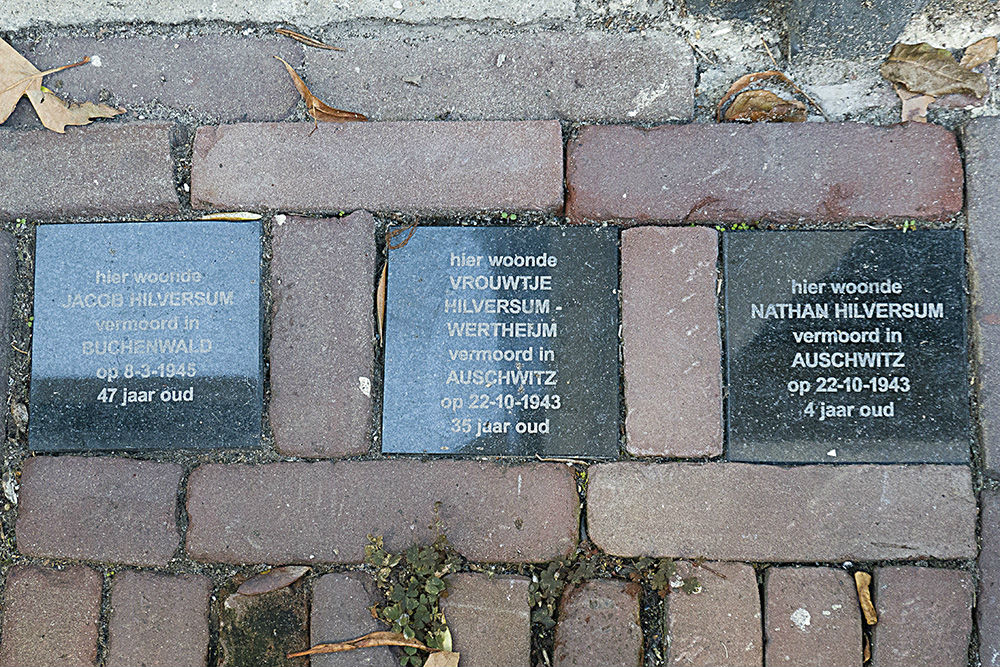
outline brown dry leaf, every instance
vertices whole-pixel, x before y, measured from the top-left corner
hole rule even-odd
[[[888,58],[881,66],[880,71],[883,77],[892,82],[901,85],[911,92],[939,97],[951,93],[969,93],[980,99],[988,93],[988,85],[985,75],[967,69],[956,62],[948,50],[935,48],[926,43],[914,44],[895,44]]]
[[[786,100],[770,91],[759,89],[752,89],[741,92],[728,107],[724,117],[726,121],[761,122],[802,122],[806,120],[807,114],[805,105],[797,100]]]
[[[300,33],[284,28],[276,28],[277,33],[294,39],[308,46],[321,49],[339,51],[344,51],[343,48],[328,45],[318,40]]]
[[[987,37],[967,47],[959,64],[968,69],[972,69],[989,61],[998,55],[998,41],[996,37]]]
[[[442,650],[429,655],[423,667],[458,667],[460,654],[455,652],[447,651]]]
[[[893,87],[902,101],[901,122],[916,122],[927,123],[926,118],[928,105],[936,100],[935,96],[927,95],[923,95],[911,92],[901,86],[897,85]]]
[[[388,264],[386,260],[383,265],[383,269],[379,280],[376,297],[376,308],[378,320],[378,330],[380,339],[384,344],[384,327],[386,312],[387,278]]]
[[[271,592],[289,586],[307,573],[310,568],[306,566],[284,566],[267,570],[249,579],[239,586],[237,593],[242,595],[251,596]]]
[[[868,662],[871,658],[871,650],[869,638],[865,635],[863,646],[863,662]]]
[[[259,214],[248,212],[223,212],[221,213],[217,213],[207,214],[201,218],[201,220],[210,221],[250,221],[259,220],[262,216]]]
[[[317,98],[309,89],[292,67],[284,60],[277,56],[272,56],[282,62],[292,79],[293,83],[305,102],[307,111],[317,122],[337,122],[366,121],[367,117],[361,114],[333,108]]]
[[[318,644],[305,651],[288,654],[287,658],[302,657],[312,655],[334,653],[366,648],[384,646],[392,646],[411,647],[422,651],[431,652],[436,651],[415,639],[407,639],[403,634],[384,631],[370,633],[360,637],[344,642]]]
[[[872,626],[876,625],[877,621],[877,614],[871,599],[870,587],[872,579],[871,575],[867,573],[858,571],[854,576],[860,604],[867,625]]]
[[[803,91],[786,75],[782,72],[777,70],[768,70],[770,71],[757,72],[744,75],[735,81],[730,88],[717,104],[716,117],[720,123],[723,119],[723,110],[728,100],[748,86],[751,82],[772,78],[777,78],[791,87],[796,93],[801,95],[821,113],[826,118],[825,113],[819,105]]]

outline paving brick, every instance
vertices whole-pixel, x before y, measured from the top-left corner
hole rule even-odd
[[[387,549],[398,551],[416,542],[433,539],[435,532],[429,528],[438,516],[449,539],[457,550],[473,561],[545,561],[568,554],[575,547],[578,537],[579,502],[573,470],[562,464],[503,465],[483,462],[448,460],[387,460],[247,465],[204,465],[194,470],[189,478],[187,551],[194,559],[227,562],[311,562],[360,563],[369,534],[384,536]]]
[[[57,558],[67,558],[141,565],[167,565],[180,541],[175,521],[176,501],[182,470],[180,465],[110,458],[64,456],[60,457],[34,457],[25,461],[21,481],[21,496],[16,531],[18,549],[24,555]]]
[[[554,667],[584,666],[599,665],[610,667],[639,667],[642,663],[643,639],[639,619],[639,589],[638,585],[616,580],[592,580],[579,585],[569,586],[560,601],[559,620],[556,627],[553,660]]]
[[[206,665],[209,639],[209,630],[207,617],[212,584],[209,578],[196,575],[169,575],[125,570],[114,575],[111,597],[107,667],[174,667],[180,665],[193,667]]]
[[[847,572],[830,568],[770,568],[765,575],[765,667],[784,665],[791,667],[861,667],[863,646],[861,617],[853,578]]]
[[[936,667],[965,667],[968,663],[968,651],[971,632],[974,589],[972,576],[964,571],[910,566],[878,568],[875,575],[874,594],[879,623],[874,628],[872,667],[918,667],[932,664]]]
[[[630,454],[681,457],[717,456],[722,454],[721,355],[716,294],[718,239],[711,229],[643,227],[626,230],[622,235],[622,294],[627,448]]]
[[[967,466],[925,465],[863,465],[782,467],[739,463],[691,463],[649,464],[625,462],[591,466],[588,477],[588,536],[608,553],[621,556],[660,556],[779,562],[938,558],[973,558],[976,553],[975,528],[977,509]]]
[[[0,129],[0,159],[6,166],[0,173],[0,220],[25,217],[58,218],[66,216],[121,216],[142,217],[175,213],[179,207],[173,180],[173,163],[170,151],[171,124],[96,123],[88,126],[67,128],[65,136],[46,130],[16,130]]]
[[[761,220],[784,222],[914,218],[944,220],[962,210],[963,171],[954,136],[942,127],[916,123],[886,127],[846,123],[808,123],[778,124],[758,123],[749,125],[717,124],[671,125],[648,129],[625,126],[586,126],[567,146],[567,214],[571,220],[656,220],[678,222]]]
[[[249,665],[266,665],[270,667],[300,667],[306,662],[299,658],[287,658],[288,653],[304,650],[309,647],[308,604],[305,586],[300,582],[289,587],[263,594],[251,596],[234,593],[225,598],[219,613],[219,650],[218,667],[245,667]]]
[[[688,118],[692,115],[695,65],[691,48],[675,34],[653,30],[629,33],[544,31],[482,32],[464,27],[423,27],[387,25],[374,32],[369,27],[328,31],[326,41],[346,48],[344,53],[311,49],[305,53],[311,90],[325,100],[336,100],[334,106],[360,112],[375,120],[447,119],[452,120],[521,120],[526,119],[609,120],[646,122]]]
[[[980,576],[976,609],[978,625],[980,663],[984,667],[1000,667],[1000,492],[984,490],[981,494],[981,547],[978,564]]]
[[[370,607],[380,602],[372,577],[363,573],[326,574],[314,582],[310,622],[311,644],[344,641],[386,628],[372,617]],[[389,648],[383,647],[348,653],[317,655],[310,659],[310,667],[351,667],[355,665],[369,665],[375,667],[397,667],[399,663]]]
[[[264,208],[309,211],[368,209],[375,211],[400,210],[428,213],[464,213],[491,209],[558,211],[562,205],[562,145],[560,125],[555,121],[517,122],[404,122],[321,124],[317,129],[310,123],[277,123],[243,124],[199,128],[195,139],[192,163],[191,204],[197,208]]]
[[[743,563],[708,563],[711,570],[686,563],[678,564],[678,573],[684,576],[695,575],[703,588],[696,594],[674,593],[667,598],[664,630],[666,654],[665,665],[709,667],[715,665],[725,665],[729,667],[761,667],[763,655],[760,596],[755,572],[751,566]]]
[[[928,0],[792,0],[788,7],[789,46],[793,53],[831,59],[856,59],[860,56],[877,57],[882,58],[890,51],[893,44],[900,40],[900,34],[915,14],[919,14]]]
[[[97,664],[98,624],[102,585],[101,575],[88,567],[74,566],[59,570],[20,564],[9,571],[4,595],[2,633],[3,640],[0,644],[0,665],[7,667],[78,667]]]
[[[464,573],[447,576],[448,594],[441,604],[452,634],[454,650],[460,653],[463,667],[520,667],[530,664],[531,642],[530,614],[528,600],[529,580],[522,577],[489,576],[483,574]]]
[[[373,217],[368,212],[356,212],[343,219],[290,218],[274,228],[271,271],[273,291],[273,319],[270,352],[271,403],[270,418],[278,450],[290,456],[325,457],[367,453],[371,442],[371,385],[373,358],[373,292],[375,250]]]

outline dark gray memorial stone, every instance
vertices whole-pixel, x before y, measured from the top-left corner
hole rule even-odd
[[[250,447],[260,443],[262,390],[260,306],[260,223],[202,222],[144,222],[42,225],[37,230],[29,447],[40,451],[123,450]]]
[[[618,454],[620,406],[618,259],[618,230],[607,228],[419,227],[405,247],[389,251],[382,450],[388,452],[523,456],[544,455],[612,457]]]
[[[968,462],[972,437],[966,340],[966,293],[964,239],[961,230],[929,230],[910,232],[731,232],[724,234],[728,455],[731,460],[773,462]]]

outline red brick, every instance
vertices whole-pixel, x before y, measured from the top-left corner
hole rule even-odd
[[[388,629],[372,617],[370,607],[381,602],[370,575],[363,573],[325,574],[314,583],[310,623],[311,644],[345,641],[375,631]],[[310,667],[352,667],[356,665],[365,665],[375,667],[398,667],[399,662],[388,647],[349,652],[314,656],[310,660]]]
[[[982,515],[981,520],[982,540],[979,558],[979,583],[977,603],[977,610],[980,661],[983,667],[1000,667],[1000,493],[984,490],[981,494]]]
[[[243,124],[200,128],[195,139],[192,166],[192,205],[197,208],[262,208],[313,211],[366,209],[374,211],[402,210],[426,213],[465,213],[494,209],[559,211],[562,205],[563,161],[561,130],[557,121],[491,122],[406,122],[344,123],[340,124],[282,123]]]
[[[627,449],[633,455],[684,457],[721,456],[722,452],[721,357],[716,293],[718,241],[716,233],[711,229],[643,227],[626,230],[622,235],[622,299]]]
[[[677,572],[683,576],[695,575],[701,585],[701,591],[691,595],[676,591],[667,598],[664,629],[666,656],[665,665],[675,665],[705,667],[724,664],[728,667],[760,667],[763,656],[760,597],[755,571],[744,563],[707,563],[708,568],[696,567],[688,563],[680,563]]]
[[[413,543],[433,539],[435,532],[429,527],[439,516],[451,544],[473,561],[545,561],[569,554],[578,540],[579,502],[573,470],[562,464],[503,465],[483,462],[450,460],[383,460],[304,463],[294,462],[259,465],[204,465],[194,470],[189,478],[187,551],[194,559],[235,563],[315,562],[354,563],[362,561],[368,534],[384,536],[386,548],[398,551]]]
[[[963,173],[954,135],[939,126],[913,123],[888,127],[844,123],[758,124],[747,125],[725,124],[668,125],[650,129],[622,126],[587,126],[567,146],[567,214],[571,220],[657,220],[677,222],[755,220],[790,222],[909,218],[946,219],[960,211],[963,203]]]
[[[26,565],[12,567],[8,575],[4,595],[2,633],[3,640],[0,644],[0,665],[7,667],[78,667],[97,664],[98,623],[103,579],[98,573],[88,567],[74,566],[59,570]]]
[[[598,665],[605,667],[638,667],[642,664],[643,640],[639,619],[639,589],[638,585],[616,580],[592,580],[582,584],[570,586],[561,598],[552,663],[554,667],[589,666]]]
[[[972,559],[976,553],[975,529],[977,509],[967,466],[923,465],[822,465],[787,468],[767,465],[732,463],[694,463],[648,464],[625,462],[591,466],[588,485],[588,534],[595,543],[609,553],[621,556],[663,556],[777,562],[937,558]]]
[[[771,568],[765,573],[766,596],[764,624],[766,645],[765,667],[862,667],[862,630],[860,610],[853,578],[845,571],[828,568]]]
[[[179,465],[110,458],[64,456],[29,458],[24,464],[21,482],[21,498],[16,530],[18,548],[24,555],[57,558],[66,558],[140,565],[166,565],[172,557],[180,540],[175,521],[177,494],[182,471]]]
[[[972,611],[974,604],[974,585],[971,573],[955,570],[909,566],[880,568],[876,571],[873,591],[879,620],[874,629],[872,667],[920,667],[926,665],[937,667],[965,667],[968,663],[969,642],[972,629]]]
[[[448,595],[441,602],[453,639],[453,649],[460,653],[463,667],[520,667],[530,664],[531,642],[530,613],[528,601],[529,580],[522,577],[489,576],[484,574],[464,573],[447,576]]]
[[[94,125],[67,128],[65,136],[46,130],[23,131],[0,129],[0,163],[5,165],[0,171],[0,219],[24,217],[57,218],[68,216],[119,216],[142,217],[178,212],[179,204],[174,184],[170,137],[172,126],[168,124],[144,124],[102,123],[98,120]]]
[[[208,577],[193,575],[167,575],[148,572],[122,571],[115,574],[112,588],[107,667],[174,667],[180,665],[193,667],[206,665],[209,637],[207,616],[212,585]]]
[[[270,357],[271,398],[270,417],[277,449],[288,456],[328,457],[367,453],[371,442],[371,386],[373,355],[373,292],[375,249],[373,216],[366,212],[357,212],[341,220],[293,218],[275,226],[271,270],[273,289],[273,318]],[[363,392],[362,379],[367,383],[367,393]]]

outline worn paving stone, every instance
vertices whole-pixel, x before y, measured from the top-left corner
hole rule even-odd
[[[559,619],[556,625],[552,664],[557,667],[600,665],[610,667],[639,667],[642,663],[643,638],[639,620],[639,597],[640,589],[637,585],[617,580],[591,580],[582,584],[569,586],[560,600]]]
[[[180,465],[110,458],[63,456],[29,458],[24,462],[16,534],[19,552],[29,556],[78,559],[138,565],[166,565],[171,559],[180,539],[175,522],[177,495],[182,469]]]
[[[873,590],[878,617],[872,649],[872,667],[912,667],[932,664],[936,667],[965,667],[968,663],[969,642],[972,629],[972,612],[974,605],[974,583],[970,573],[957,570],[907,566],[879,568],[875,574]]]
[[[973,558],[976,553],[975,527],[977,507],[967,466],[928,465],[863,465],[783,467],[740,463],[685,463],[651,464],[624,462],[591,466],[588,477],[588,536],[602,549],[617,556],[659,556],[776,562],[941,558]]]
[[[665,639],[666,665],[707,667],[724,664],[728,667],[761,667],[763,655],[760,596],[755,571],[747,564],[726,562],[714,563],[708,564],[711,570],[686,563],[678,563],[678,574],[685,577],[691,575],[697,578],[702,587],[699,593],[689,595],[676,591],[667,598],[666,603],[664,635]]]
[[[373,579],[368,575],[363,573],[326,574],[314,582],[310,622],[311,644],[345,641],[375,631],[388,629],[371,616],[370,607],[380,602]],[[351,667],[355,665],[368,665],[374,667],[397,667],[400,663],[388,647],[382,647],[353,652],[312,656],[310,660],[311,667]]]
[[[452,634],[454,650],[460,653],[463,667],[519,667],[530,664],[531,644],[531,626],[528,600],[529,580],[523,577],[491,576],[473,573],[450,574],[446,579],[448,594],[440,603]]]
[[[174,667],[180,665],[193,667],[206,665],[209,640],[208,613],[212,583],[208,577],[196,575],[170,575],[125,570],[115,573],[112,586],[107,667]]]
[[[310,211],[368,209],[374,211],[401,210],[431,213],[462,213],[497,209],[559,211],[562,205],[562,141],[558,121],[494,122],[423,122],[341,123],[337,124],[285,123],[241,124],[200,128],[195,137],[191,189],[193,207],[262,208]]]
[[[30,565],[17,565],[8,572],[3,601],[2,643],[0,643],[0,665],[7,667],[78,667],[97,664],[98,623],[101,599],[102,579],[98,573],[88,567],[74,566],[59,570]]]
[[[983,490],[980,497],[981,507],[981,548],[979,556],[979,583],[976,610],[978,625],[980,663],[985,667],[997,667],[1000,663],[1000,492]]]
[[[358,211],[342,219],[287,218],[284,223],[274,227],[271,271],[273,290],[270,372],[271,386],[270,419],[277,449],[288,456],[328,457],[367,453],[371,442],[371,384],[373,359],[373,291],[375,252],[375,222],[370,213]]]
[[[831,58],[855,59],[861,56],[886,56],[913,15],[920,13],[928,0],[791,0],[786,13],[789,29],[789,43],[793,53]]]
[[[304,650],[310,646],[308,601],[305,587],[301,581],[288,587],[268,593],[251,596],[234,593],[225,597],[219,613],[219,648],[218,667],[245,667],[249,665],[266,665],[270,667],[301,667],[304,661],[300,658],[287,658],[288,653]]]
[[[649,129],[626,126],[585,126],[567,146],[567,214],[571,220],[657,220],[679,222],[762,220],[783,222],[913,218],[945,220],[962,209],[963,170],[954,135],[941,127],[916,123],[886,127],[846,123],[811,123],[777,124],[758,123],[753,125],[713,124],[670,125]]]
[[[810,568],[769,568],[765,575],[765,667],[784,665],[791,667],[862,667],[862,625],[855,584],[850,574],[841,570],[814,567]]]
[[[544,31],[483,33],[464,27],[423,27],[388,25],[373,31],[370,27],[327,31],[327,42],[346,48],[345,53],[309,49],[306,54],[309,85],[322,100],[336,100],[337,107],[363,113],[373,120],[447,119],[452,120],[519,120],[530,119],[603,120],[646,122],[692,117],[695,65],[691,48],[675,34],[653,30],[628,33]]]
[[[438,517],[454,547],[472,561],[545,561],[564,556],[575,547],[578,537],[579,500],[573,471],[562,464],[503,465],[483,462],[450,460],[389,460],[303,463],[295,462],[260,465],[204,465],[192,471],[188,485],[188,516],[187,551],[194,559],[235,563],[254,562],[361,563],[368,534],[384,536],[386,548],[397,552],[416,542],[432,540],[436,533],[430,527]]]
[[[180,208],[174,185],[170,138],[172,128],[171,124],[105,123],[96,120],[92,125],[67,128],[64,136],[47,130],[22,130],[0,129],[0,160],[5,166],[0,172],[0,219],[33,218],[59,218],[67,216],[128,216],[137,218],[174,213]]]
[[[684,457],[720,456],[722,452],[721,348],[716,295],[718,240],[715,230],[700,228],[641,227],[625,230],[622,235],[622,329],[624,356],[627,450],[634,455]]]

